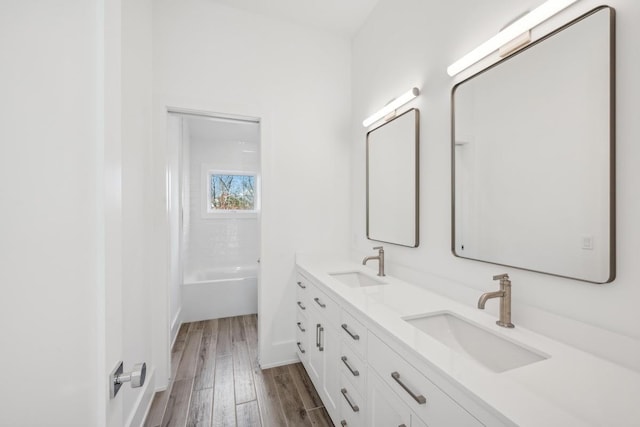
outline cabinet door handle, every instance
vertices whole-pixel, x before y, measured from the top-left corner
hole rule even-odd
[[[355,334],[351,332],[348,328],[347,324],[342,324],[341,326],[343,330],[347,332],[350,337],[354,340],[359,340],[360,338],[358,334]]]
[[[316,346],[317,348],[320,347],[319,336],[319,330],[321,325],[319,324],[317,324],[316,327]]]
[[[306,330],[307,329],[303,328],[301,322],[297,322],[297,325],[301,332],[305,332]]]
[[[301,353],[304,354],[305,352],[306,351],[302,348],[301,343],[302,342],[297,342],[297,345]]]
[[[404,390],[405,391],[420,405],[424,405],[427,401],[427,400],[423,395],[414,393],[401,381],[400,380],[400,374],[396,372],[392,372],[391,374],[391,378],[393,378]]]
[[[341,427],[347,427],[347,423],[346,420],[341,420],[340,425],[341,423]]]
[[[344,387],[343,389],[342,387],[341,392],[347,402],[351,408],[353,412],[359,412],[359,407],[351,402],[351,399],[349,398],[347,390]]]
[[[302,284],[302,282],[301,281],[297,281],[297,284],[300,288],[305,289],[306,289],[306,286]]]
[[[426,403],[426,399],[423,395],[419,395],[410,390],[401,380],[400,378],[400,374],[397,372],[393,372],[392,371],[391,376],[418,404],[424,404]]]
[[[314,301],[322,308],[326,308],[326,304],[322,303],[318,297],[314,298]]]
[[[324,341],[324,327],[320,326],[319,330],[320,334],[320,338],[319,351],[324,351],[324,345],[323,347]]]
[[[354,376],[359,376],[359,372],[358,370],[354,370],[350,365],[347,360],[347,358],[346,356],[342,356],[341,359],[344,364],[349,370],[352,374]]]
[[[298,301],[297,304],[302,310],[306,310],[306,308],[302,303],[301,301]]]

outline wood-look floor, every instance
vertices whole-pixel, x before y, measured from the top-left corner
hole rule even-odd
[[[249,315],[182,324],[171,354],[172,380],[167,390],[156,393],[145,423],[145,427],[172,426],[221,426],[264,427],[333,426],[326,410],[301,363],[264,370],[260,369],[257,363],[257,315]]]

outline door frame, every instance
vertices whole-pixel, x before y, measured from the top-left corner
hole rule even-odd
[[[171,142],[167,135],[168,117],[172,114],[187,116],[206,117],[258,123],[260,135],[259,147],[260,153],[260,175],[264,171],[264,114],[246,113],[235,114],[215,112],[232,110],[228,108],[199,108],[177,107],[178,103],[169,103],[155,110],[154,125],[156,133],[153,156],[156,166],[153,170],[154,182],[165,181],[162,190],[163,207],[161,216],[156,219],[158,234],[154,239],[157,252],[151,257],[160,262],[153,264],[159,266],[154,283],[161,284],[155,299],[154,310],[154,322],[155,326],[153,352],[157,370],[156,391],[166,390],[169,382],[171,373],[171,348],[175,337],[171,336],[172,322],[170,308],[171,276],[171,239],[172,225],[170,221],[170,209],[176,202],[171,200],[170,184]],[[258,301],[258,317],[261,311],[261,270],[261,264],[258,264],[257,275]],[[259,248],[262,248],[262,206],[258,213],[259,239]],[[179,194],[177,202],[178,209],[182,212],[182,194]],[[259,342],[262,335],[261,322],[258,322],[258,338]],[[258,182],[260,195],[263,190],[261,178]],[[180,167],[180,181],[184,178]],[[258,348],[258,361],[260,358],[260,348]],[[179,223],[180,231],[183,223]]]

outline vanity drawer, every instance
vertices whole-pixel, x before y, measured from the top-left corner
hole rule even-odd
[[[301,310],[306,310],[309,308],[310,296],[310,284],[308,280],[303,276],[297,273],[296,280],[296,303],[297,307]]]
[[[340,308],[334,301],[323,292],[315,286],[310,283],[307,288],[309,291],[309,297],[308,304],[322,316],[327,321],[337,326],[340,318]]]
[[[350,427],[366,427],[366,410],[365,406],[366,402],[360,393],[355,390],[350,382],[342,374],[340,381],[340,394],[339,398],[341,402],[340,404],[341,424]]]
[[[341,347],[339,366],[342,376],[347,378],[355,388],[362,396],[366,395],[366,385],[367,367],[360,357],[356,355],[351,348],[343,343]]]
[[[347,342],[352,347],[359,357],[366,359],[366,350],[367,330],[364,325],[343,309],[341,312],[341,321],[340,330],[343,342]]]
[[[308,358],[308,337],[309,336],[308,321],[306,317],[302,314],[301,310],[297,310],[296,323],[296,350],[301,360],[304,361]]]
[[[483,425],[415,368],[373,334],[369,332],[368,341],[368,360],[370,365],[399,397],[408,405],[410,409],[431,427],[449,426],[464,427],[477,427]]]
[[[308,346],[307,341],[305,336],[297,336],[296,343],[296,351],[300,360],[304,362],[305,361],[307,360],[308,356]]]

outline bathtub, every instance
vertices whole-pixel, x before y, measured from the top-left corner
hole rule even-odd
[[[185,275],[182,290],[182,322],[188,322],[257,313],[257,275],[258,271],[256,266],[237,267],[194,272]]]

